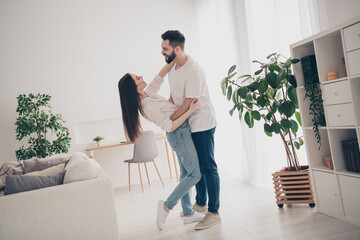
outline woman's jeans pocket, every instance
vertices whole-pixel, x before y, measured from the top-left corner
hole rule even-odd
[[[182,139],[182,131],[186,131],[189,126],[188,122],[186,120],[183,124],[178,127],[175,131],[171,132],[166,132],[167,139],[170,145],[175,152],[176,152]]]

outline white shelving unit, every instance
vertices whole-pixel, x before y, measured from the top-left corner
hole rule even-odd
[[[319,79],[321,86],[326,121],[326,125],[319,128],[321,139],[320,149],[313,130],[312,117],[309,113],[309,107],[310,103],[308,99],[304,100],[305,91],[304,80],[301,63],[294,64],[294,72],[298,85],[297,91],[303,126],[303,131],[315,196],[317,211],[360,226],[360,173],[346,171],[345,157],[341,141],[351,139],[357,139],[360,143],[360,16],[356,18],[296,43],[290,46],[292,58],[300,58],[315,54]],[[327,168],[323,163],[323,157],[331,156],[333,163],[334,169]],[[327,81],[327,72],[339,72],[339,79]],[[346,72],[343,67],[342,58],[345,58]]]

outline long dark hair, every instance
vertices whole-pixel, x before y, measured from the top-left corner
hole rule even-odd
[[[129,73],[127,73],[120,79],[118,83],[118,87],[120,98],[121,107],[125,133],[127,140],[134,142],[141,136],[142,130],[140,123],[140,118],[139,111],[141,111],[141,103],[140,96],[137,90],[137,87],[133,79]]]

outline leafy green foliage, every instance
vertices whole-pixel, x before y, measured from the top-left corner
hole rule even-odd
[[[326,126],[325,117],[323,106],[322,94],[320,86],[321,85],[317,82],[312,82],[312,80],[309,81],[305,79],[305,85],[304,83],[305,90],[305,94],[304,99],[308,98],[310,99],[309,112],[309,113],[312,117],[313,128],[317,141],[319,144],[319,149],[321,145],[321,138],[319,130],[319,126]]]
[[[18,103],[16,111],[20,114],[15,123],[16,127],[16,139],[20,141],[25,138],[27,138],[28,148],[21,146],[19,150],[16,151],[16,156],[18,160],[24,160],[33,157],[39,157],[43,158],[52,154],[67,153],[70,146],[69,130],[64,126],[65,122],[62,118],[62,114],[53,114],[51,111],[52,108],[49,102],[51,100],[51,96],[44,94],[30,94],[28,95],[22,94],[17,97]],[[57,138],[51,142],[47,139],[50,132],[52,138]]]
[[[104,139],[104,137],[98,136],[94,138],[93,141],[98,142],[99,142]]]
[[[231,99],[234,105],[230,112],[231,116],[236,109],[239,111],[239,118],[240,122],[244,118],[246,124],[251,128],[254,126],[255,121],[264,121],[264,133],[270,137],[274,134],[279,134],[283,141],[288,155],[288,159],[293,159],[289,166],[297,167],[298,162],[295,150],[300,148],[303,144],[301,137],[297,137],[297,133],[301,124],[296,88],[297,86],[296,80],[291,70],[292,65],[297,63],[301,60],[288,58],[283,62],[279,60],[283,55],[272,53],[266,57],[270,60],[266,63],[255,60],[252,62],[260,64],[260,68],[254,72],[254,75],[243,75],[235,79],[235,65],[231,66],[226,77],[222,80],[221,85],[223,93],[230,102]]]

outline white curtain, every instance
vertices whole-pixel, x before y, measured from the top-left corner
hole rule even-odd
[[[199,62],[204,69],[207,77],[207,81],[210,93],[211,99],[215,109],[217,120],[217,127],[215,135],[215,157],[219,167],[219,171],[228,173],[233,176],[240,177],[239,173],[242,168],[241,164],[245,162],[245,154],[242,140],[241,125],[236,117],[231,118],[228,111],[232,108],[232,104],[226,100],[222,93],[220,85],[221,80],[225,77],[230,66],[236,63],[236,53],[234,50],[234,42],[230,20],[231,16],[229,12],[227,1],[217,0],[195,0],[200,49]]]
[[[230,118],[229,111],[233,105],[221,94],[220,81],[225,77],[230,66],[236,64],[238,74],[245,74],[253,73],[257,66],[250,63],[254,60],[264,61],[267,55],[273,52],[277,52],[289,57],[290,55],[289,45],[313,34],[314,28],[314,5],[312,0],[305,1],[299,0],[198,0],[195,2],[198,21],[198,28],[200,47],[200,57],[199,61],[205,70],[213,103],[217,114],[218,125],[215,137],[215,156],[219,167],[219,171],[258,185],[271,186],[271,173],[286,165],[286,157],[280,137],[276,136],[271,138],[264,135],[262,122],[256,122],[254,128],[249,129],[243,121],[239,122],[237,112]],[[307,161],[304,146],[299,152],[300,162],[306,165]]]

